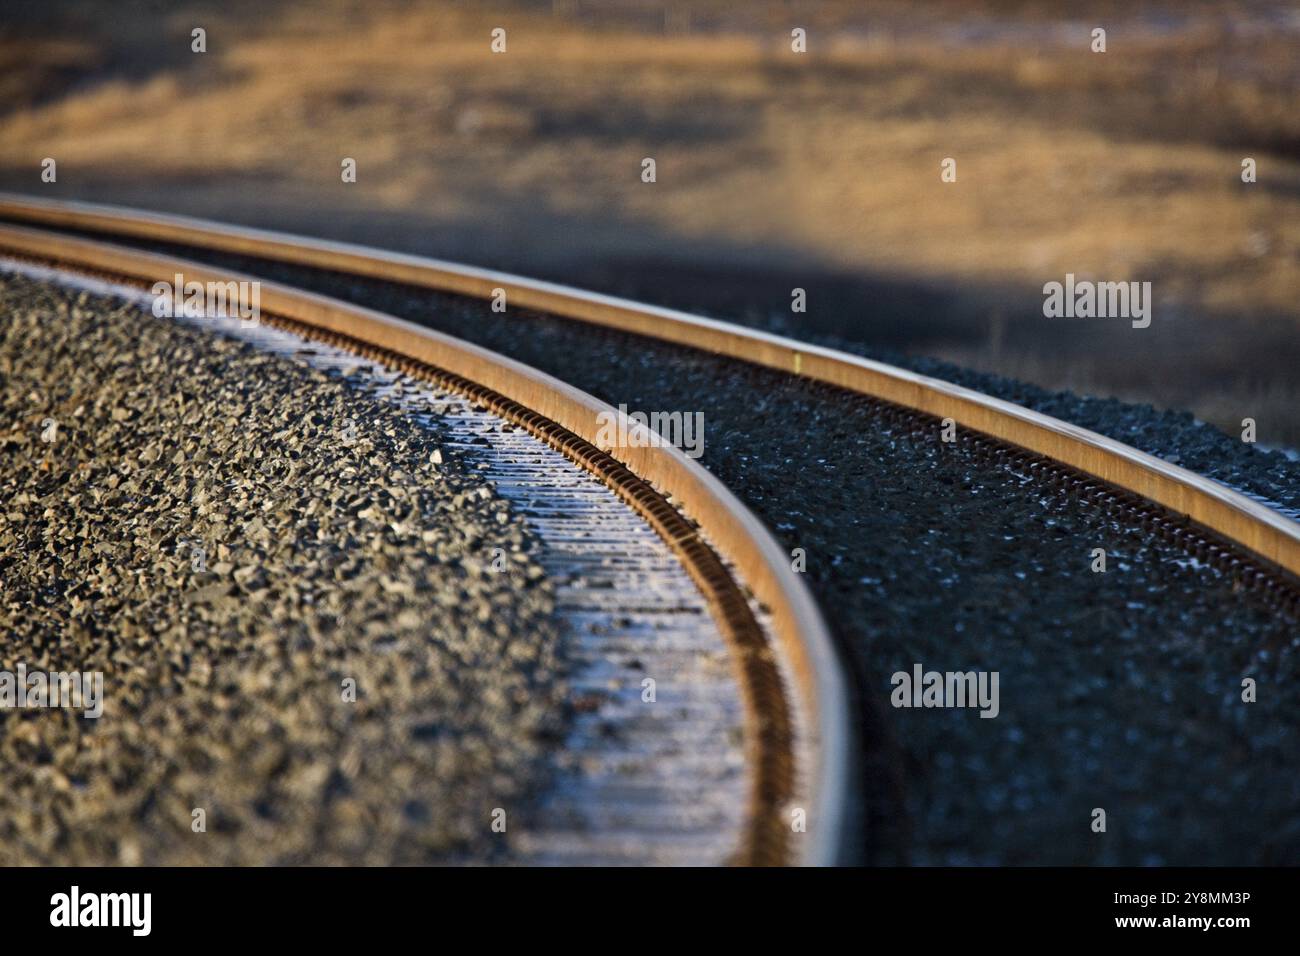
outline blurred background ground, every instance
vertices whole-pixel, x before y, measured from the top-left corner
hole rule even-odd
[[[829,334],[1062,388],[1188,410],[1234,434],[1245,416],[1257,419],[1262,443],[1300,447],[1300,11],[1285,2],[837,2],[663,2],[572,0],[488,3],[332,2],[110,3],[7,0],[0,15],[0,188],[44,196],[114,202],[374,244],[516,271],[760,324],[795,336]],[[1042,285],[1068,273],[1101,281],[1152,281],[1154,322],[1142,331],[1119,319],[1044,319]],[[808,313],[790,313],[790,289],[807,289]],[[507,29],[507,54],[490,53],[490,30]],[[57,159],[58,183],[40,182],[41,159]],[[190,30],[205,27],[208,53],[190,52]],[[792,28],[807,29],[808,54],[790,51]],[[357,183],[340,181],[341,158],[357,159]],[[1259,182],[1241,183],[1242,158],[1257,160]],[[642,157],[657,159],[657,183],[641,182]],[[1091,30],[1107,29],[1107,53],[1090,52]],[[957,159],[957,183],[939,181],[944,157]]]

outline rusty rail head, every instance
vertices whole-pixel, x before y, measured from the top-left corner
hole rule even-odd
[[[348,340],[405,361],[431,367],[484,386],[589,443],[668,495],[696,521],[714,547],[737,568],[744,582],[770,612],[777,654],[795,680],[810,766],[797,768],[810,797],[806,832],[797,839],[794,860],[807,865],[833,865],[855,860],[857,750],[848,689],[834,646],[817,607],[783,551],[759,520],[715,477],[672,445],[603,448],[599,441],[607,415],[623,422],[628,433],[642,428],[593,396],[514,360],[401,319],[279,284],[259,280],[262,310],[339,340]],[[0,225],[0,251],[150,283],[183,274],[188,282],[255,280],[250,276],[189,261],[45,231]],[[199,240],[175,227],[165,241],[192,243]]]
[[[847,353],[684,313],[507,274],[423,257],[200,220],[83,203],[38,200],[0,192],[0,219],[194,245],[482,298],[504,288],[511,306],[527,308],[710,352],[799,375],[924,412],[1058,461],[1183,515],[1292,575],[1300,576],[1300,526],[1275,511],[1223,485],[1097,433],[966,388]]]

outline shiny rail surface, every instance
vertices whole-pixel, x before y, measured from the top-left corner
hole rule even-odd
[[[734,858],[738,863],[831,865],[851,859],[855,749],[846,683],[821,616],[778,545],[758,520],[706,471],[674,447],[645,442],[634,448],[596,448],[604,416],[620,413],[588,395],[517,362],[404,321],[277,284],[261,282],[263,321],[356,353],[465,396],[557,448],[598,476],[651,525],[675,552],[705,596],[731,646],[733,668],[745,707],[745,747],[751,782],[745,837]],[[36,230],[0,227],[0,249],[14,257],[138,284],[168,281],[179,271],[189,281],[226,282],[252,278],[190,262]],[[770,645],[748,602],[714,549],[731,564],[767,614],[773,640]],[[806,810],[806,831],[790,827],[791,809]],[[627,434],[644,426],[625,420]]]
[[[680,312],[503,273],[428,258],[189,218],[83,203],[40,200],[0,193],[0,218],[52,227],[175,242],[486,299],[502,288],[511,306],[527,308],[713,353],[810,378],[939,418],[951,418],[959,426],[1040,455],[1175,512],[1244,549],[1263,562],[1300,576],[1300,524],[1231,488],[1102,435],[976,391],[851,354]]]

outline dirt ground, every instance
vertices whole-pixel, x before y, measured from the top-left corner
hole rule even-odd
[[[1234,433],[1252,416],[1263,443],[1300,448],[1300,16],[1288,3],[1089,3],[1068,8],[1038,2],[750,3],[563,0],[524,3],[268,2],[107,4],[9,0],[0,27],[0,189],[115,202],[377,244],[561,280],[771,326],[792,335],[829,333],[885,348],[935,356],[1047,385],[1185,409]],[[1125,320],[1044,318],[1042,285],[1070,274],[1099,281],[1151,281],[1154,303],[1151,328],[1135,329]],[[790,312],[792,288],[807,289],[808,313]],[[41,182],[42,158],[57,159],[57,183]],[[191,52],[192,28],[207,30],[207,53]],[[341,182],[342,158],[357,160],[357,182]],[[793,28],[807,30],[807,53],[791,51]],[[492,28],[506,29],[506,52],[491,52]],[[1244,158],[1257,161],[1258,182],[1241,182]],[[941,161],[956,159],[957,181],[941,182]],[[1106,52],[1091,51],[1093,28],[1106,29]],[[656,182],[642,182],[643,158],[656,159]]]

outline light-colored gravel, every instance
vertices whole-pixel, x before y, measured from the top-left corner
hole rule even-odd
[[[522,521],[482,478],[439,449],[439,434],[327,374],[102,299],[6,275],[0,287],[0,666],[105,672],[105,713],[96,721],[60,709],[0,711],[0,863],[406,863],[506,856],[513,835],[492,833],[492,810],[522,806],[541,787],[546,744],[563,736],[564,689],[552,615],[554,598]],[[491,571],[494,547],[510,556],[511,574]],[[195,809],[206,814],[206,832],[194,832]],[[356,702],[344,700],[347,679],[356,680]]]

